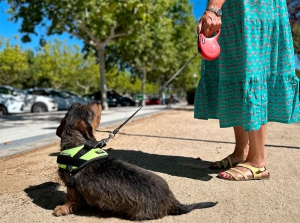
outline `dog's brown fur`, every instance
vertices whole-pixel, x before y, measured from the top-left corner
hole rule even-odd
[[[167,182],[156,174],[125,162],[108,157],[91,163],[74,175],[75,183],[75,187],[71,187],[67,186],[67,201],[64,205],[55,207],[53,214],[57,216],[66,215],[79,209],[81,204],[86,204],[97,207],[101,210],[112,212],[132,220],[144,220],[161,218],[167,215],[175,215],[184,214],[196,209],[214,206],[215,203],[210,202],[187,205],[180,204],[169,188]],[[102,109],[99,103],[95,102],[87,105],[74,104],[63,119],[57,129],[57,134],[61,139],[61,150],[68,149],[82,145],[88,141],[94,143],[98,142],[92,134],[99,125]],[[59,174],[62,181],[66,183],[65,175]]]

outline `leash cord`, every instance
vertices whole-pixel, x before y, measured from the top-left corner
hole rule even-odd
[[[182,70],[198,55],[198,51],[194,56],[181,67],[168,81],[164,84],[162,88],[166,87]]]
[[[134,112],[136,113],[134,113],[126,120],[118,127],[112,132],[110,132],[108,138],[105,138],[99,141],[95,144],[93,148],[97,148],[98,145],[101,148],[105,147],[107,142],[112,138],[114,138],[114,137],[123,126],[142,108],[141,106],[137,111]],[[99,129],[98,131],[100,132]]]

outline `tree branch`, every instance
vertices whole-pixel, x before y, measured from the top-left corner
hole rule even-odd
[[[93,42],[93,41],[86,38],[82,36],[75,32],[70,31],[70,30],[65,27],[63,28],[64,30],[65,31],[71,35],[75,36],[80,39],[81,39],[87,44],[91,46],[96,47],[97,45],[97,44]]]
[[[110,34],[106,39],[103,44],[105,45],[106,44],[112,40],[112,39],[117,38],[128,35],[132,34],[134,30],[134,28],[131,28],[129,32],[127,33],[123,33],[115,34],[115,29],[116,29],[118,25],[116,24],[115,24],[111,27],[110,32]]]
[[[78,23],[78,27],[82,29],[89,37],[90,39],[98,45],[102,44],[101,43],[94,35],[90,30],[90,29],[85,26],[82,22],[83,21],[77,20],[75,21]]]

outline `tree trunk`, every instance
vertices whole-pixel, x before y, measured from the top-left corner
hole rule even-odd
[[[142,82],[142,106],[144,107],[146,105],[145,98],[146,86],[146,82],[147,72],[145,68],[143,68],[142,71],[143,75]]]
[[[98,57],[100,69],[100,82],[101,96],[101,100],[102,106],[104,110],[110,110],[108,109],[107,96],[107,88],[106,84],[105,69],[105,54],[104,50],[103,45],[102,45],[98,47],[97,50]]]

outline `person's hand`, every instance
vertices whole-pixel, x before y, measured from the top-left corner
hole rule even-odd
[[[203,28],[203,30],[204,36],[209,37],[213,35],[216,32],[220,30],[222,22],[221,19],[221,17],[217,16],[214,12],[208,11],[206,10],[203,15],[200,19],[197,28],[197,32],[199,35]]]

